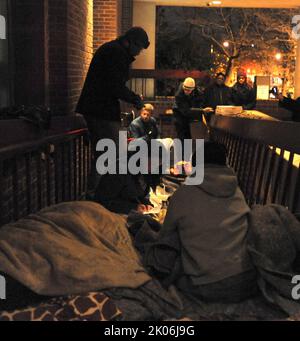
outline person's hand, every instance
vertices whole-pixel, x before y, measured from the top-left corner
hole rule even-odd
[[[141,98],[139,97],[141,96],[138,96],[134,104],[134,106],[137,110],[141,110],[144,106],[144,104]]]
[[[138,205],[137,206],[137,212],[142,213],[144,213],[146,210],[146,205],[140,204]]]
[[[214,109],[210,107],[207,107],[203,109],[203,111],[205,114],[214,112]]]
[[[277,97],[279,100],[279,101],[283,101],[284,97],[282,93],[279,93]]]
[[[150,205],[139,204],[137,207],[137,211],[140,213],[144,213],[150,211],[153,207]]]

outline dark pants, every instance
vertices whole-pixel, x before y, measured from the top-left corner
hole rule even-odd
[[[182,145],[182,156],[179,158],[188,162],[191,156],[190,154],[187,158],[187,161],[184,156],[184,140],[188,140],[192,139],[190,127],[190,119],[180,114],[180,112],[174,111],[175,119],[174,121],[177,134],[177,138],[181,141]]]
[[[240,274],[229,277],[221,281],[204,285],[200,285],[196,286],[191,281],[190,277],[184,276],[179,279],[176,284],[181,290],[187,294],[208,302],[227,303],[237,303],[252,297],[258,293],[257,280],[257,276],[255,270],[251,270]]]
[[[115,121],[101,120],[95,117],[89,116],[85,116],[85,120],[86,120],[89,131],[91,141],[92,159],[91,173],[88,180],[88,190],[92,196],[97,186],[101,176],[97,172],[96,167],[96,163],[97,159],[101,154],[101,152],[96,152],[96,147],[99,140],[104,139],[111,139],[116,143],[117,149],[119,145],[119,133],[121,126],[121,122]]]
[[[175,126],[177,134],[177,138],[181,140],[182,142],[186,139],[191,139],[190,123],[190,119],[183,116],[177,115],[175,117]]]

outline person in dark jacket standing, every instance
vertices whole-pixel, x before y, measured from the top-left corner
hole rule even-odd
[[[237,83],[233,86],[232,91],[232,95],[233,101],[236,106],[242,106],[244,110],[251,110],[255,108],[256,106],[256,94],[255,90],[247,81],[247,77],[245,73],[239,72],[237,78]]]
[[[197,111],[190,110],[193,108],[201,109],[203,106],[204,99],[203,95],[197,87],[193,78],[189,77],[184,80],[184,81],[179,87],[175,96],[175,104],[173,109],[175,121],[175,127],[177,132],[177,136],[182,142],[186,139],[191,139],[190,124],[192,120],[197,119],[201,120],[203,113],[207,113],[212,112],[212,108],[207,108]]]
[[[205,97],[205,106],[210,107],[214,109],[218,106],[231,105],[233,105],[232,92],[231,88],[225,85],[226,76],[222,73],[218,73],[216,77],[215,81],[213,85],[206,89],[204,97]]]
[[[98,49],[94,56],[89,69],[82,92],[77,105],[76,112],[83,114],[87,122],[90,134],[93,152],[95,153],[97,142],[102,139],[108,138],[113,140],[118,143],[119,132],[121,125],[121,112],[119,99],[132,104],[139,110],[144,106],[141,97],[126,87],[126,83],[129,78],[129,69],[131,64],[143,49],[147,49],[150,43],[146,32],[141,27],[133,27],[122,36],[117,39],[104,44]],[[92,169],[93,173],[89,182],[95,182],[96,174],[95,164]],[[93,184],[89,184],[90,189],[96,186]],[[94,161],[96,160],[96,156],[94,156]]]

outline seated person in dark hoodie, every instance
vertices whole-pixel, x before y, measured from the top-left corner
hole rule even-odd
[[[245,73],[243,72],[239,72],[237,78],[237,83],[233,86],[232,91],[232,95],[233,101],[236,106],[242,106],[244,110],[251,110],[255,108],[256,106],[256,92],[254,88],[247,82],[247,77]]]
[[[234,105],[232,95],[232,89],[229,87],[225,85],[226,76],[222,73],[218,73],[215,80],[214,84],[206,89],[204,96],[205,98],[204,104],[206,107],[210,107],[214,109],[216,109],[217,106]]]
[[[135,175],[129,174],[124,175],[116,174],[117,175],[107,174],[100,177],[100,181],[97,187],[95,195],[95,201],[99,203],[109,210],[116,213],[123,214],[129,214],[130,210],[135,210],[141,213],[147,212],[148,210],[152,208],[149,198],[150,188],[155,189],[160,182],[160,178],[159,175],[147,175],[139,174]]]
[[[247,252],[246,241],[248,229],[248,214],[250,210],[238,185],[237,178],[233,170],[226,165],[226,152],[224,146],[209,141],[205,145],[204,159],[205,163],[204,182],[200,185],[189,185],[189,178],[175,193],[171,199],[164,224],[159,234],[158,240],[147,251],[145,265],[162,279],[165,285],[174,284],[185,293],[204,300],[228,303],[241,301],[256,293],[256,274]],[[195,157],[193,157],[193,166],[195,166]]]
[[[141,110],[140,116],[137,118],[130,124],[129,129],[129,134],[131,138],[137,139],[141,138],[145,140],[146,142],[150,142],[151,139],[156,139],[160,138],[160,135],[156,120],[152,116],[152,115],[154,108],[151,104],[145,104],[143,108]]]

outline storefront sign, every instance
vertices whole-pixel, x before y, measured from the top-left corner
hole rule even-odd
[[[292,20],[292,24],[296,26],[293,27],[293,37],[298,40],[300,37],[300,15],[295,15]]]

